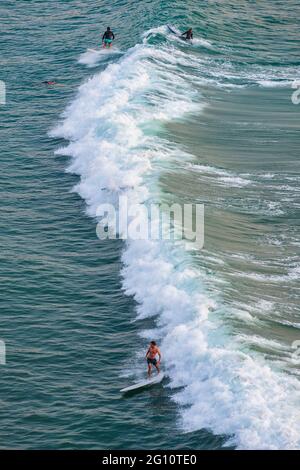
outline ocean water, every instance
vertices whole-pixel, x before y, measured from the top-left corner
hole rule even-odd
[[[229,449],[295,449],[300,447],[299,384],[299,361],[293,360],[293,342],[300,339],[299,290],[299,107],[291,102],[293,81],[300,79],[299,42],[299,4],[296,0],[211,2],[179,1],[65,1],[5,1],[1,2],[1,78],[7,85],[6,105],[1,105],[1,190],[2,194],[0,287],[1,293],[0,339],[6,343],[6,365],[0,365],[0,448],[53,449]],[[100,240],[96,236],[97,208],[101,203],[115,203],[121,193],[131,202],[201,203],[205,205],[205,242],[202,250],[187,250],[184,242]],[[118,390],[145,374],[144,354],[149,340],[155,338],[161,346],[166,377],[161,385],[124,398]],[[87,50],[99,46],[101,34],[109,24],[117,35],[112,51],[96,54]],[[194,44],[183,42],[168,32],[168,22],[181,29],[194,28]],[[48,88],[41,82],[54,79],[60,85]]]

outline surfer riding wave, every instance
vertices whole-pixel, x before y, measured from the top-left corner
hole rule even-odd
[[[110,27],[107,27],[107,29],[103,35],[102,38],[102,42],[104,49],[106,46],[110,47],[112,46],[112,42],[115,38],[115,36],[113,32],[111,31]]]
[[[181,34],[183,35],[181,35],[184,39],[189,40],[193,39],[193,32],[192,28],[190,28],[185,32]]]
[[[148,375],[150,378],[152,371],[152,365],[156,368],[158,373],[160,373],[160,368],[159,366],[162,358],[160,350],[157,345],[155,341],[151,341],[148,349],[146,355],[146,357],[148,365]],[[159,360],[157,360],[157,359],[157,354],[159,358]]]

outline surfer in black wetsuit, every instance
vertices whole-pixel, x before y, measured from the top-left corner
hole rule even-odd
[[[106,46],[111,47],[112,43],[112,42],[115,38],[115,36],[113,32],[111,31],[110,27],[107,27],[107,29],[105,33],[103,35],[102,39],[103,47],[105,48]]]
[[[186,40],[190,40],[193,39],[193,32],[191,27],[190,29],[186,31],[186,32],[182,34],[182,37],[186,36],[185,37],[184,39]]]

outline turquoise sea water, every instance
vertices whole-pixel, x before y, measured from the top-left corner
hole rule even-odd
[[[34,1],[1,1],[1,78],[7,85],[7,105],[0,105],[1,125],[1,193],[2,197],[0,286],[1,294],[0,338],[7,345],[6,365],[0,365],[0,448],[52,449],[89,448],[119,449],[142,448],[299,448],[299,363],[292,360],[293,342],[299,340],[299,107],[291,102],[292,83],[299,78],[299,6],[297,1],[235,1],[231,2],[159,1],[57,1],[47,3]],[[181,243],[101,241],[96,237],[96,209],[101,202],[114,202],[120,193],[133,201],[192,202],[205,203],[205,242],[203,251],[186,251]],[[118,390],[145,373],[144,354],[149,339],[154,337],[160,342],[167,376],[162,385],[124,398]],[[117,37],[112,52],[95,54],[86,49],[98,47],[102,31],[110,24]],[[196,41],[190,46],[168,33],[167,22],[181,29],[193,26]],[[56,80],[62,86],[46,87],[43,80]]]

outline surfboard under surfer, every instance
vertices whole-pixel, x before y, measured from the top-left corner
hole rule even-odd
[[[113,32],[111,31],[110,27],[107,27],[107,29],[104,34],[103,33],[102,40],[103,48],[107,47],[111,47],[112,46],[112,42],[115,38],[115,36]]]
[[[148,349],[146,354],[146,358],[148,365],[148,377],[150,377],[152,372],[152,365],[156,368],[158,373],[160,373],[160,368],[159,366],[162,358],[160,350],[155,341],[151,341]],[[159,358],[159,360],[157,360],[157,355]]]

